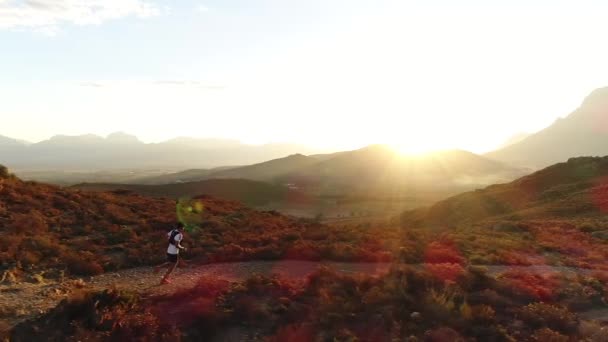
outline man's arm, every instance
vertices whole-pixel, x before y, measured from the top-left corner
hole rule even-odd
[[[181,241],[183,240],[183,236],[184,235],[180,234],[181,235],[179,240],[177,240],[177,245],[175,246],[181,250],[185,250],[186,249],[185,247],[181,245]]]

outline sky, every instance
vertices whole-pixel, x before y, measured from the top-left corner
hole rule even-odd
[[[413,152],[457,147],[479,153],[490,151],[517,133],[538,131],[572,112],[593,89],[608,85],[608,45],[604,43],[608,26],[606,1],[515,0],[507,1],[471,0],[206,0],[0,0],[0,135],[37,142],[58,134],[106,134],[125,130],[146,142],[158,142],[178,136],[232,138],[248,143],[293,142],[331,150],[356,148],[375,143],[386,143]]]

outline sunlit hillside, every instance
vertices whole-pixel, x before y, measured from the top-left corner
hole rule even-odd
[[[440,202],[430,207],[409,212],[403,214],[402,218],[405,225],[436,226],[455,226],[477,222],[484,219],[505,219],[512,220],[535,219],[566,219],[586,217],[600,219],[605,216],[608,210],[608,157],[596,158],[590,157],[571,158],[565,163],[557,164],[507,184],[495,185],[479,190],[462,194]]]

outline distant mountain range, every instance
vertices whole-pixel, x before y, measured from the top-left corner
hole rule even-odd
[[[421,157],[406,157],[383,145],[374,145],[362,149],[332,154],[307,156],[299,154],[247,166],[212,170],[192,170],[131,181],[137,183],[154,184],[192,182],[207,179],[246,179],[283,185],[322,195],[367,194],[400,196],[415,190],[427,191],[431,189],[442,191],[459,191],[477,186],[512,180],[526,173],[523,169],[512,168],[504,164],[464,151],[457,150],[438,152]]]
[[[511,180],[520,175],[522,169],[537,169],[575,157],[608,155],[608,88],[602,88],[591,93],[576,111],[535,134],[514,136],[504,147],[481,156],[464,151],[439,152],[418,158],[398,158],[393,150],[380,146],[371,146],[360,150],[321,155],[317,150],[294,144],[271,144],[256,146],[243,144],[236,140],[179,138],[156,144],[145,144],[135,136],[118,132],[104,138],[96,135],[67,136],[62,135],[34,144],[0,136],[0,162],[8,166],[24,178],[67,184],[72,176],[80,181],[87,180],[85,172],[146,170],[140,174],[122,174],[113,181],[112,174],[96,174],[91,180],[100,179],[105,182],[156,184],[196,181],[213,178],[240,178],[259,181],[288,183],[328,190],[362,188],[390,188],[397,184],[409,188],[461,184],[467,187]],[[46,175],[35,172],[42,170],[56,173]]]
[[[586,98],[578,109],[565,118],[559,119],[550,126],[515,143],[487,154],[485,156],[508,164],[537,169],[568,160],[569,158],[581,156],[601,156],[608,155],[608,88],[602,88],[594,91]]]
[[[134,136],[119,132],[111,134],[105,138],[92,134],[77,136],[59,135],[38,143],[31,144],[11,138],[0,136],[0,162],[14,169],[21,170],[86,170],[90,171],[132,169],[147,169],[156,168],[168,170],[177,170],[195,167],[206,168],[227,165],[247,165],[295,153],[319,153],[319,150],[295,144],[286,144],[246,145],[234,140],[179,138],[160,143],[148,144],[142,142]]]

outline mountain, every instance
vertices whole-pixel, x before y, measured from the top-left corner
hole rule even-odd
[[[145,184],[162,184],[192,181],[215,178],[220,179],[230,178],[235,179],[245,179],[261,181],[273,181],[278,177],[288,173],[293,172],[301,168],[318,162],[318,160],[312,157],[308,157],[301,154],[295,154],[287,157],[275,159],[269,161],[251,165],[239,167],[225,167],[213,169],[198,169],[188,170],[176,173],[153,177],[150,177],[139,180],[135,180],[134,183]]]
[[[373,145],[362,149],[337,154],[330,158],[323,158],[319,161],[278,177],[278,181],[285,183],[292,183],[327,194],[335,194],[355,192],[383,192],[389,194],[400,195],[418,190],[439,190],[469,188],[478,184],[488,184],[513,179],[523,174],[523,170],[512,168],[500,163],[469,152],[456,150],[437,152],[422,156],[411,157],[403,156],[389,147],[381,145]]]
[[[289,193],[288,189],[281,186],[249,180],[241,179],[212,179],[194,182],[160,185],[138,185],[120,184],[86,183],[75,185],[70,188],[87,191],[105,192],[112,191],[127,191],[150,197],[167,197],[175,199],[183,197],[192,197],[200,195],[206,195],[222,199],[237,201],[253,206],[265,205],[272,202],[285,201]]]
[[[526,138],[519,142],[489,153],[484,156],[513,165],[517,165],[525,167],[540,168],[566,160],[572,157],[585,156],[601,156],[608,155],[608,87],[595,90],[586,98],[579,108],[565,118],[560,118],[550,126]]]
[[[314,158],[305,156],[301,154],[296,154],[283,158],[276,159],[248,166],[240,167],[212,173],[211,176],[215,178],[244,178],[263,181],[270,181],[280,176],[296,171],[300,169],[314,164],[318,162],[318,160]]]
[[[106,141],[109,143],[117,144],[130,145],[134,145],[132,144],[138,145],[143,143],[135,136],[122,132],[116,132],[111,134],[106,137]]]
[[[296,153],[316,153],[320,151],[299,145],[287,144],[246,145],[234,140],[212,139],[177,138],[161,143],[147,144],[140,141],[137,137],[121,132],[116,132],[104,137],[90,134],[77,136],[59,135],[38,143],[26,145],[9,138],[0,138],[1,162],[18,171],[74,171],[127,170],[152,169],[174,171],[193,168],[210,168],[228,165],[247,165]]]
[[[10,146],[23,146],[28,144],[28,142],[11,138],[4,136],[0,135],[0,149],[1,147]]]
[[[580,157],[570,159],[566,162],[554,165],[506,184],[493,185],[481,190],[464,193],[439,202],[430,207],[405,212],[402,216],[402,223],[407,226],[456,226],[488,219],[543,219],[605,216],[608,211],[608,157]]]
[[[241,146],[241,142],[237,140],[227,139],[203,138],[178,137],[169,140],[164,143],[168,145],[183,146],[190,147],[199,148],[203,147],[208,149],[227,148],[235,148]]]
[[[500,147],[500,148],[504,148],[519,142],[523,140],[531,135],[530,133],[521,132],[516,134],[515,134],[507,139]]]
[[[0,135],[0,162],[8,160],[15,160],[21,157],[27,149],[29,143],[22,141],[4,136]]]
[[[415,157],[404,157],[385,145],[373,145],[362,149],[331,154],[308,156],[297,154],[252,165],[218,170],[193,170],[142,179],[139,183],[154,184],[182,182],[192,180],[215,179],[246,179],[279,184],[287,184],[323,195],[347,195],[369,192],[376,194],[389,193],[400,196],[409,191],[418,190],[448,190],[453,193],[466,190],[476,186],[509,181],[524,174],[525,170],[512,168],[498,162],[464,151],[459,150],[436,152],[427,156]]]

